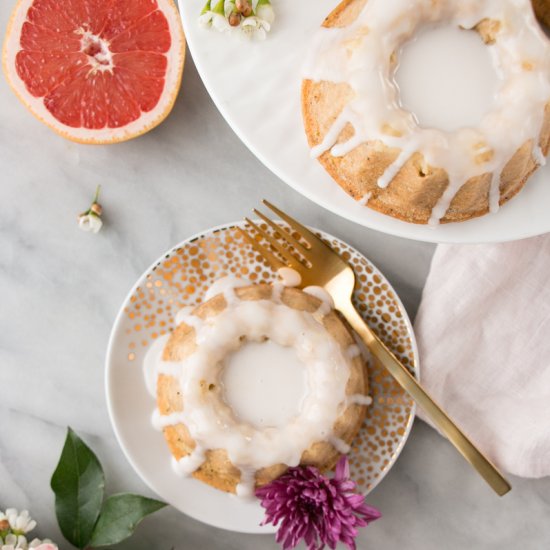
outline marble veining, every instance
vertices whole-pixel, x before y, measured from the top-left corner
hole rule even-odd
[[[36,536],[49,536],[66,548],[56,524],[49,480],[60,452],[67,424],[81,433],[100,457],[106,470],[108,490],[150,493],[127,463],[112,433],[106,411],[103,384],[104,359],[109,331],[121,301],[140,274],[165,249],[203,228],[242,218],[266,196],[304,221],[339,236],[370,257],[398,290],[410,314],[414,316],[434,246],[385,236],[337,218],[298,195],[264,168],[240,142],[214,107],[188,57],[182,92],[172,115],[160,128],[133,142],[107,147],[86,147],[64,141],[28,115],[0,77],[0,433],[0,507],[29,508],[41,526]],[[513,479],[514,492],[499,501],[446,442],[429,427],[419,423],[392,472],[368,499],[383,511],[384,518],[361,533],[358,540],[359,549],[460,550],[467,548],[486,550],[541,550],[550,538],[550,479],[531,481]],[[119,547],[123,550],[250,550],[279,548],[271,537],[226,533],[196,522],[169,508],[142,523],[135,537]],[[97,236],[78,231],[76,216],[89,205],[96,183],[102,183],[105,227]],[[0,3],[0,27],[4,30],[13,1]]]

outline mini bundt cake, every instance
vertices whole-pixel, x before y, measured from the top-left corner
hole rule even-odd
[[[350,332],[338,315],[327,303],[301,290],[275,285],[262,284],[240,287],[231,287],[207,300],[183,318],[165,345],[158,369],[157,400],[158,409],[157,422],[163,431],[173,457],[176,470],[224,491],[245,495],[253,494],[254,487],[261,486],[279,476],[290,466],[301,464],[314,465],[323,471],[333,467],[341,453],[349,451],[349,446],[362,425],[366,412],[368,382],[366,366]],[[281,346],[293,348],[304,367],[307,386],[298,414],[280,426],[257,426],[238,418],[224,398],[222,376],[224,360],[231,353],[250,342],[262,342],[269,340]]]

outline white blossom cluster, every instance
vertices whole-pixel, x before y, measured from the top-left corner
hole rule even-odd
[[[269,0],[208,0],[205,5],[199,18],[199,24],[204,27],[213,28],[221,32],[237,32],[242,36],[263,40],[270,29],[275,17],[273,8]]]
[[[0,511],[0,550],[58,550],[57,546],[47,539],[41,540],[37,538],[28,543],[26,535],[36,527],[36,521],[31,518],[28,511],[24,510],[19,513],[17,509],[10,508],[3,512]]]

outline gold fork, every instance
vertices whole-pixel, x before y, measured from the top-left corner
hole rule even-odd
[[[512,489],[508,482],[496,468],[475,446],[434,401],[419,383],[365,322],[352,304],[352,295],[355,285],[355,275],[353,269],[334,250],[308,229],[264,199],[263,203],[283,220],[299,235],[300,239],[295,238],[291,233],[259,211],[254,208],[254,213],[279,235],[279,239],[245,217],[246,222],[279,254],[283,261],[247,231],[237,228],[251,245],[275,270],[289,266],[301,275],[300,287],[315,286],[323,286],[333,299],[335,307],[347,320],[351,326],[363,340],[370,351],[425,412],[439,429],[494,490],[500,497]],[[299,258],[296,253],[304,259]]]

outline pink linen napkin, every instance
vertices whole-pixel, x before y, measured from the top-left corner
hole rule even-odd
[[[434,256],[415,324],[420,356],[420,374],[422,383],[471,439],[504,471],[523,477],[538,477],[550,475],[550,234],[508,244],[467,246],[439,245]],[[420,418],[426,420],[423,412],[419,411]]]

